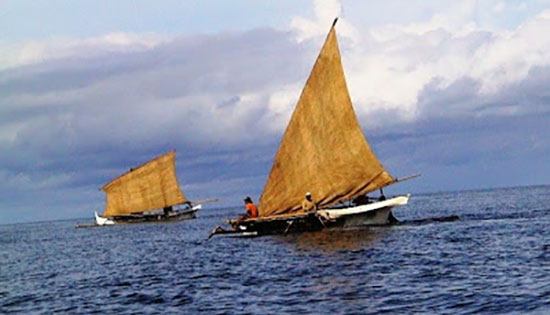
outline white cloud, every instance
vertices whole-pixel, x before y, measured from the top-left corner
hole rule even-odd
[[[498,2],[498,3],[494,5],[493,10],[495,13],[499,13],[503,12],[506,8],[506,6],[507,6],[505,2]]]
[[[347,40],[340,43],[351,95],[360,116],[368,115],[380,111],[394,111],[396,116],[409,121],[418,118],[419,95],[426,86],[435,82],[443,89],[456,81],[466,77],[472,78],[480,83],[479,93],[493,96],[508,85],[525,79],[530,69],[550,64],[550,38],[546,34],[550,28],[547,10],[526,20],[515,29],[500,29],[483,22],[485,8],[491,4],[495,10],[525,10],[525,3],[513,4],[494,1],[483,5],[474,0],[456,2],[433,13],[430,18],[403,24],[382,24],[360,29],[341,18],[337,26],[338,36]],[[313,1],[314,17],[295,16],[290,23],[298,42],[312,41],[318,44],[324,38],[334,16],[341,16],[343,11],[341,1]],[[280,91],[270,96],[272,116],[288,118],[299,94],[288,94],[285,87],[280,87]],[[384,125],[384,121],[375,120],[369,127]],[[303,80],[290,84],[301,89]],[[275,130],[284,128],[286,120],[282,118],[279,123],[283,125]]]
[[[471,77],[481,83],[480,94],[496,94],[508,85],[525,79],[531,68],[550,65],[550,38],[546,34],[550,29],[550,21],[547,10],[524,22],[518,28],[508,31],[493,31],[481,30],[472,19],[474,15],[471,3],[459,3],[459,9],[451,10],[451,15],[436,14],[429,21],[404,25],[390,25],[378,27],[370,31],[371,37],[365,37],[359,45],[345,46],[343,50],[343,57],[352,96],[360,112],[366,113],[379,110],[392,110],[405,119],[414,119],[418,108],[418,96],[425,86],[436,80],[442,89],[464,77]]]
[[[359,35],[357,31],[342,15],[342,4],[337,0],[313,0],[314,18],[309,18],[298,16],[292,18],[290,25],[291,29],[294,30],[296,38],[299,42],[320,36],[325,36],[335,18],[339,18],[338,24],[339,34],[354,41],[358,39]]]
[[[15,139],[17,135],[17,134],[25,125],[25,123],[21,122],[16,122],[14,123],[8,122],[1,125],[0,126],[0,144],[5,143],[12,143]]]
[[[157,34],[136,34],[117,32],[101,36],[81,39],[77,38],[59,38],[11,43],[4,43],[0,42],[0,70],[20,66],[44,62],[50,60],[69,58],[74,56],[80,58],[98,56],[110,53],[132,52],[145,50],[153,48],[158,45],[169,40],[169,37]]]
[[[408,120],[415,119],[418,109],[418,96],[425,86],[436,80],[442,89],[463,77],[471,77],[481,83],[481,93],[494,94],[505,85],[523,80],[532,67],[550,64],[550,40],[546,33],[550,28],[550,10],[544,11],[511,30],[484,30],[476,22],[479,8],[476,1],[457,2],[435,13],[428,19],[404,24],[394,23],[359,29],[345,19],[340,1],[318,1],[313,1],[313,17],[296,16],[291,19],[290,26],[298,42],[314,42],[315,49],[325,36],[334,17],[341,16],[336,29],[339,36],[346,39],[341,44],[348,82],[356,108],[361,116],[380,110],[393,110],[402,118]],[[82,39],[56,39],[49,41],[29,42],[2,46],[0,50],[0,69],[54,60],[68,60],[72,58],[91,58],[103,55],[145,51],[171,42],[174,38],[153,34],[143,34],[112,33],[104,36]],[[206,95],[185,96],[193,102],[205,103],[201,107],[206,117],[214,119],[220,115],[220,121],[207,133],[214,137],[218,126],[224,126],[226,130],[242,129],[223,118],[243,119],[247,114],[267,107],[264,120],[266,128],[278,133],[283,129],[305,81],[305,72],[299,80],[268,87],[263,90],[241,91],[239,100],[231,108],[219,109],[210,105],[221,101],[218,96]],[[68,103],[83,95],[94,98],[101,85],[112,91],[115,97],[120,91],[109,87],[109,81],[98,82],[98,89],[54,91],[39,95],[15,95],[18,104]],[[141,72],[141,76],[150,76],[151,86],[162,80],[162,69],[152,69],[154,73]],[[511,6],[504,2],[493,1],[494,10],[504,10]],[[127,76],[128,81],[138,83],[133,72],[119,77],[121,81]],[[521,3],[513,7],[524,8]]]
[[[0,180],[4,189],[12,191],[35,190],[50,189],[54,189],[63,185],[69,182],[73,174],[62,173],[58,174],[49,174],[45,176],[43,175],[20,172],[18,173],[12,174],[0,169]]]
[[[172,147],[183,153],[241,150],[254,153],[261,147],[263,156],[248,157],[244,163],[239,153],[229,162],[194,165],[188,169],[198,169],[194,183],[186,173],[183,181],[198,194],[212,186],[241,185],[234,178],[254,179],[254,187],[261,187],[259,178],[267,172],[276,141],[286,126],[323,40],[335,16],[341,17],[336,27],[351,95],[362,124],[374,133],[385,133],[393,123],[412,127],[423,124],[426,118],[447,122],[457,117],[508,119],[527,113],[531,115],[547,110],[548,91],[550,56],[550,10],[532,16],[511,29],[485,27],[475,2],[462,2],[435,12],[428,17],[404,23],[393,22],[367,26],[350,22],[338,1],[314,1],[314,17],[293,17],[290,22],[290,32],[265,29],[241,33],[225,33],[206,36],[172,37],[118,33],[84,39],[68,39],[0,45],[0,122],[0,166],[9,173],[0,174],[4,181],[3,187],[40,188],[75,185],[85,190],[98,185],[122,169]],[[230,174],[214,183],[194,184],[219,173]],[[533,131],[535,147],[546,148],[543,136]],[[439,127],[424,126],[426,134],[437,133]],[[240,164],[234,172],[225,172],[229,164]],[[55,177],[43,170],[59,170]],[[416,157],[409,162],[414,166],[421,157]],[[247,173],[252,163],[258,163],[255,169]],[[205,176],[214,164],[219,168]],[[349,8],[347,14],[362,14]]]

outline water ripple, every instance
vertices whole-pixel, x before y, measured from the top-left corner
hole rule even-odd
[[[223,238],[206,239],[211,228],[239,210],[235,209],[204,210],[198,219],[172,224],[131,225],[92,229],[74,229],[74,221],[68,221],[0,226],[0,313],[304,313],[354,313],[358,314],[431,313],[463,314],[484,313],[550,313],[550,230],[549,187],[524,188],[444,193],[414,196],[410,205],[397,210],[395,214],[406,222],[400,226],[328,231],[292,235],[245,239]],[[460,219],[444,223],[435,219],[459,214]]]

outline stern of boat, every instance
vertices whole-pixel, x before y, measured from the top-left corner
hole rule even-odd
[[[94,213],[95,214],[95,218],[96,224],[100,226],[107,225],[112,225],[116,223],[113,220],[99,216],[96,210]]]

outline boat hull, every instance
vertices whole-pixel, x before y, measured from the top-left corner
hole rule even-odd
[[[336,223],[331,226],[346,227],[369,226],[383,225],[387,225],[391,224],[390,219],[392,215],[391,211],[393,207],[386,207],[371,211],[365,213],[348,215],[343,216],[336,220]]]
[[[391,211],[393,207],[406,205],[410,197],[410,194],[407,195],[394,197],[389,199],[358,206],[341,208],[331,208],[318,211],[318,214],[331,221],[335,221],[334,225],[345,227],[362,226],[367,225],[386,225],[394,223],[397,221]]]
[[[393,198],[364,205],[348,207],[323,209],[315,212],[284,217],[249,219],[242,221],[229,221],[232,226],[232,230],[224,230],[220,228],[215,229],[211,234],[241,234],[245,236],[282,234],[321,230],[328,228],[344,228],[362,226],[378,226],[389,225],[397,222],[393,215],[391,210],[396,206],[407,204],[410,195],[406,195]]]
[[[304,215],[296,216],[289,218],[278,218],[266,220],[247,220],[240,223],[232,224],[233,232],[241,234],[245,236],[262,235],[271,235],[292,233],[310,231],[315,231],[323,229],[325,227],[321,219],[313,213]]]
[[[191,209],[178,211],[167,214],[169,215],[159,214],[154,214],[138,215],[115,217],[107,218],[99,216],[95,211],[95,222],[97,226],[103,226],[119,224],[153,223],[171,222],[185,220],[196,218],[196,212],[202,208],[202,205],[194,205]]]

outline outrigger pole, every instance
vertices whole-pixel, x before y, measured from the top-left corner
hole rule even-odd
[[[401,182],[416,178],[421,176],[421,174],[419,173],[416,174],[407,176],[400,178],[394,178],[396,179],[392,182],[395,183]]]

